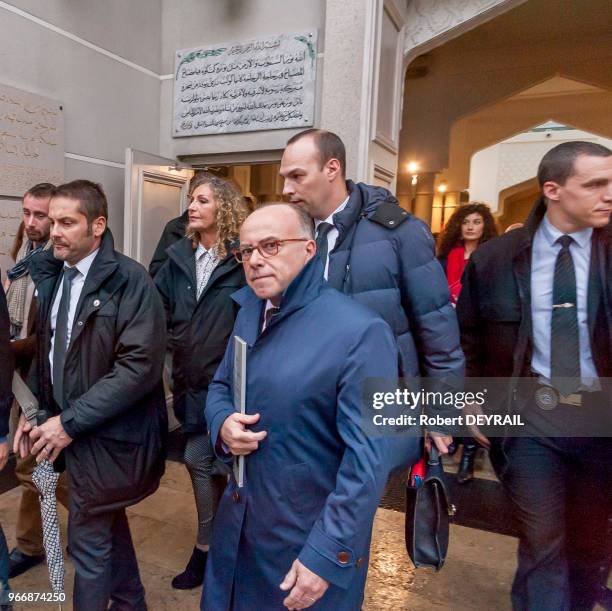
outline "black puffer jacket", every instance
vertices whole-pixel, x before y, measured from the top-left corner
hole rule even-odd
[[[204,412],[209,385],[224,355],[227,343],[232,331],[238,307],[230,296],[246,284],[242,267],[230,253],[214,270],[199,300],[196,300],[196,275],[194,249],[190,238],[183,238],[167,250],[168,259],[155,276],[155,283],[161,295],[166,312],[168,329],[171,339],[174,410],[186,433],[206,432]]]
[[[65,455],[71,488],[84,512],[95,513],[120,508],[137,502],[155,491],[164,469],[167,416],[162,380],[162,370],[166,339],[162,304],[147,271],[135,261],[115,251],[111,233],[107,230],[87,276],[76,311],[64,368],[64,408],[60,415],[63,427],[74,440],[66,449]],[[38,291],[38,353],[36,363],[39,382],[40,407],[53,414],[59,410],[52,397],[50,364],[48,356],[50,348],[50,314],[63,263],[53,257],[51,249],[33,259],[30,270]]]
[[[433,237],[426,224],[400,208],[395,197],[384,188],[348,181],[349,200],[346,208],[334,215],[334,223],[340,232],[336,245],[330,254],[328,280],[330,285],[378,313],[391,327],[396,337],[400,355],[402,371],[405,376],[461,378],[464,373],[464,359],[460,345],[458,325],[443,270],[435,257]]]

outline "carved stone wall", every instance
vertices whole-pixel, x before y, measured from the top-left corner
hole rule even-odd
[[[407,0],[408,19],[405,29],[405,47],[404,54],[408,55],[412,49],[422,45],[431,40],[436,39],[484,13],[498,9],[505,10],[520,3],[525,0]]]

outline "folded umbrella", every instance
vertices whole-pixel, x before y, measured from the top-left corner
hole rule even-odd
[[[60,531],[57,507],[56,490],[60,474],[55,471],[53,465],[49,460],[46,459],[36,465],[32,474],[32,480],[39,493],[43,532],[43,544],[45,551],[51,586],[54,593],[64,593],[65,566],[60,537]],[[18,373],[14,373],[12,385],[13,393],[27,421],[33,426],[41,425],[46,419],[46,412],[38,409],[38,401]]]

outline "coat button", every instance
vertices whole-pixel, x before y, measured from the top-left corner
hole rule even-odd
[[[236,490],[235,490],[232,495],[232,498],[235,503],[239,503],[240,501],[240,495],[238,491]]]
[[[84,324],[83,321],[78,321],[77,324],[77,326],[81,327]]]
[[[361,567],[364,561],[365,560],[361,557],[357,559],[356,564],[357,567]]]
[[[342,564],[348,564],[350,557],[349,553],[344,551],[340,551],[342,552],[338,552],[337,557],[338,562]]]
[[[96,299],[93,302],[93,306],[95,307],[99,307],[100,305],[100,300]]]

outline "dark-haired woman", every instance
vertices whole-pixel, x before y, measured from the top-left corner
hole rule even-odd
[[[483,203],[468,203],[457,208],[449,220],[439,239],[438,252],[438,257],[445,271],[451,294],[451,301],[455,306],[461,290],[461,277],[466,264],[471,254],[482,244],[498,234],[494,219],[488,206]]]
[[[233,327],[237,307],[230,295],[245,285],[243,269],[231,253],[231,244],[238,239],[239,229],[248,212],[242,194],[232,182],[207,173],[195,175],[190,184],[187,235],[167,249],[168,258],[154,278],[164,304],[171,344],[174,410],[187,438],[184,459],[192,480],[198,517],[197,541],[185,570],[171,581],[175,589],[189,589],[202,585],[214,512],[214,493],[212,485],[213,452],[204,416],[208,387],[222,358]]]
[[[444,269],[447,278],[452,304],[456,305],[462,287],[461,280],[464,269],[472,253],[482,244],[492,238],[497,236],[497,231],[494,219],[488,206],[483,203],[468,203],[457,208],[449,220],[439,240],[438,257]],[[457,477],[458,483],[465,483],[473,478],[475,457],[478,446],[472,437],[463,437],[463,449]]]

